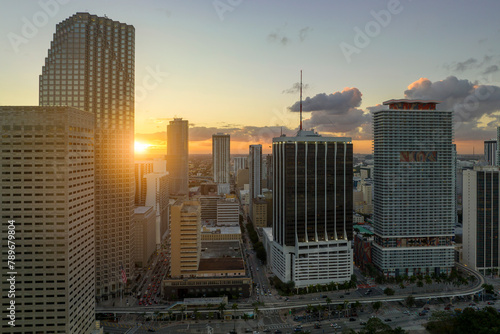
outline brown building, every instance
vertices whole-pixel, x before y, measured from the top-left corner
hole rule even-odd
[[[258,197],[260,198],[256,198],[252,199],[253,203],[253,216],[252,214],[253,219],[253,223],[256,228],[261,227],[268,227],[267,216],[267,202],[264,198]]]
[[[142,267],[146,266],[150,257],[156,249],[156,213],[153,207],[145,206],[139,206],[134,209],[134,213],[133,220],[134,224],[133,228],[134,250],[134,259],[136,267]]]
[[[249,184],[249,169],[247,168],[243,169],[238,170],[236,177],[236,184],[239,189],[243,189],[245,184]]]

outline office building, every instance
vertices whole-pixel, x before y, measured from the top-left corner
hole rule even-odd
[[[229,184],[230,180],[230,134],[225,134],[219,133],[212,136],[212,156],[213,178],[214,182],[218,184]]]
[[[168,123],[167,128],[167,171],[169,172],[170,180],[170,195],[188,195],[188,153],[189,155],[188,146],[188,121],[181,118],[176,118]]]
[[[248,160],[249,168],[249,213],[252,220],[253,220],[252,213],[253,215],[253,203],[252,199],[257,197],[261,195],[262,189],[261,185],[262,179],[262,145],[249,145],[249,156]]]
[[[123,283],[121,267],[129,278],[134,274],[131,237],[132,220],[134,205],[134,93],[135,31],[134,26],[86,13],[78,13],[58,24],[39,79],[39,102],[41,106],[67,105],[91,112],[94,116],[95,136],[95,215],[96,293],[97,297],[115,296],[126,287]]]
[[[265,196],[261,196],[253,199],[253,214],[252,212],[253,219],[253,223],[256,229],[259,228],[268,227],[267,220],[267,202],[264,197]]]
[[[389,109],[374,111],[374,180],[373,215],[374,241],[372,247],[373,264],[386,276],[450,273],[454,265],[454,250],[452,242],[454,236],[455,216],[455,183],[452,111],[436,110],[437,101],[405,100],[387,100],[383,105],[388,105]]]
[[[166,160],[157,159],[152,162],[152,168],[148,174],[144,175],[144,179],[146,180],[146,194],[144,204],[145,206],[149,206],[154,208],[156,219],[155,227],[156,225],[156,245],[158,249],[164,240],[168,231],[169,217],[169,176],[167,171],[166,173]]]
[[[217,225],[222,226],[239,226],[239,203],[233,198],[231,199],[221,199],[217,201]]]
[[[182,278],[195,277],[197,272],[200,258],[201,248],[201,209],[198,201],[190,201],[180,197],[171,208],[170,241],[170,276],[173,278]]]
[[[87,334],[94,328],[95,310],[95,258],[94,149],[94,114],[69,107],[17,107],[0,107],[1,148],[2,174],[0,191],[2,223],[1,232],[1,244],[5,262],[2,266],[2,320],[0,327],[2,333],[76,333]],[[8,231],[15,231],[15,258],[12,270],[7,268]],[[8,325],[9,301],[15,301],[15,328]],[[7,298],[10,285],[7,272],[15,272],[15,297]],[[11,220],[13,228],[8,228]]]
[[[135,161],[134,165],[135,167],[134,171],[135,189],[135,202],[134,202],[136,206],[145,206],[146,197],[147,193],[147,180],[144,175],[151,173],[153,170],[153,161]]]
[[[494,139],[490,140],[484,141],[484,159],[488,166],[495,166],[497,165],[496,161],[497,141],[496,139]]]
[[[463,203],[463,262],[471,269],[478,271],[484,275],[489,274],[493,271],[497,271],[500,267],[500,260],[499,256],[500,246],[499,230],[500,224],[499,218],[500,210],[500,199],[499,195],[500,187],[500,171],[498,167],[477,167],[473,170],[465,170],[463,173],[463,184],[464,188]]]
[[[148,261],[156,249],[156,214],[154,208],[149,206],[139,206],[134,209],[133,223],[134,222],[133,232],[134,248],[134,262],[137,267],[148,267]]]
[[[272,270],[282,282],[294,281],[296,287],[304,287],[314,284],[324,284],[332,282],[343,282],[349,280],[353,272],[352,231],[353,146],[350,138],[342,138],[324,137],[313,132],[300,130],[295,137],[278,137],[273,139],[273,225]]]
[[[233,160],[233,173],[235,178],[237,174],[240,169],[243,169],[248,168],[248,157],[234,157]]]
[[[240,189],[244,189],[245,185],[249,185],[249,170],[247,167],[246,169],[242,169],[238,170],[236,178],[236,187]]]

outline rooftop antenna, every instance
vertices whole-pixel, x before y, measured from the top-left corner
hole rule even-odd
[[[300,72],[300,131],[302,131],[302,69]]]

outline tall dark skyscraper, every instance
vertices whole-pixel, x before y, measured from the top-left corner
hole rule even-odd
[[[283,282],[294,281],[296,287],[303,287],[313,284],[322,284],[349,280],[353,272],[353,256],[351,246],[352,237],[353,183],[353,146],[350,138],[341,138],[323,137],[312,131],[304,131],[300,130],[295,137],[278,137],[273,139],[273,227],[272,270]]]
[[[189,130],[188,121],[181,118],[176,118],[172,121],[170,121],[167,127],[167,171],[169,171],[170,183],[170,193],[174,195],[184,194],[184,195],[188,194],[188,156],[189,152],[188,147],[189,139],[188,132]]]
[[[230,171],[230,134],[225,134],[220,133],[212,135],[212,156],[213,178],[215,183],[229,183]]]
[[[125,286],[120,269],[122,265],[128,277],[133,276],[133,269],[131,233],[134,204],[134,91],[135,31],[134,26],[87,13],[78,13],[58,24],[39,81],[39,102],[41,106],[64,105],[72,106],[93,113],[95,118],[95,203],[96,293],[97,297],[113,296]]]

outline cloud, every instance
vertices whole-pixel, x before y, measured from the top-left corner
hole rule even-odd
[[[463,72],[467,70],[475,69],[479,69],[488,64],[495,57],[488,55],[484,55],[482,60],[477,59],[472,57],[464,61],[460,62],[455,62],[451,64],[445,64],[444,67],[445,68],[452,71],[457,72]]]
[[[279,32],[274,32],[269,34],[267,38],[268,38],[268,41],[273,42],[277,42],[284,46],[288,44],[289,40],[290,41],[288,37],[283,35],[278,31]]]
[[[492,65],[488,67],[483,71],[483,73],[484,75],[492,73],[499,71],[499,67],[496,65]]]
[[[313,111],[325,111],[330,114],[346,114],[351,108],[360,107],[362,93],[356,88],[346,88],[341,92],[336,92],[332,94],[321,93],[311,98],[307,97],[302,104],[302,110],[306,112]],[[300,102],[298,101],[288,109],[295,112],[300,111]]]
[[[293,84],[291,88],[287,89],[282,91],[282,94],[295,94],[299,92],[300,90],[300,84],[301,83],[297,82]],[[302,85],[303,91],[309,88],[309,84],[304,84]]]
[[[459,71],[462,72],[476,64],[477,64],[478,60],[474,58],[470,58],[466,60],[467,61],[457,63],[455,67],[455,71]]]
[[[309,27],[305,27],[299,30],[299,38],[300,42],[302,42],[306,39],[308,35],[313,29]]]

